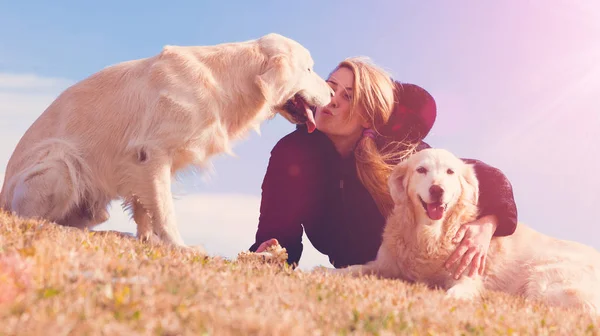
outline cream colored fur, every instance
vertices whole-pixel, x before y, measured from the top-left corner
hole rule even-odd
[[[582,309],[595,315],[600,307],[600,254],[595,249],[576,242],[556,239],[540,233],[521,223],[512,235],[504,237],[494,237],[490,244],[484,276],[471,278],[464,275],[457,281],[442,266],[458,245],[450,242],[461,225],[477,218],[478,183],[473,167],[465,163],[446,150],[438,149],[426,149],[415,154],[395,168],[389,180],[389,187],[396,205],[394,212],[387,220],[382,243],[375,260],[363,265],[356,265],[331,272],[356,275],[368,274],[414,282],[422,282],[431,286],[445,289],[450,297],[466,299],[475,299],[485,290],[501,291],[552,305]],[[435,183],[444,189],[443,203],[447,204],[443,218],[436,221],[429,218],[419,198],[430,203],[429,187]]]
[[[65,90],[28,129],[16,147],[7,167],[0,198],[0,207],[21,216],[44,218],[58,223],[82,228],[94,226],[108,220],[107,207],[112,200],[123,199],[125,207],[131,207],[137,227],[137,236],[144,239],[155,239],[185,247],[177,227],[171,192],[171,177],[180,170],[190,165],[205,165],[213,155],[229,151],[233,140],[243,138],[251,128],[257,130],[260,123],[279,112],[290,121],[295,121],[281,106],[298,93],[310,104],[321,106],[329,103],[332,93],[326,82],[313,71],[313,61],[308,50],[295,41],[277,34],[269,34],[255,40],[209,46],[166,46],[155,56],[109,66]]]

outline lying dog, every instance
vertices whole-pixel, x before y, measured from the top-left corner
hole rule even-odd
[[[412,282],[420,282],[447,290],[448,296],[465,299],[474,299],[485,290],[500,291],[559,306],[581,308],[593,314],[597,314],[600,304],[600,254],[592,248],[575,242],[559,240],[537,232],[520,223],[513,235],[493,238],[488,251],[484,278],[476,275],[472,278],[464,275],[456,281],[443,266],[458,244],[451,242],[461,224],[475,220],[477,215],[478,183],[473,167],[465,163],[446,150],[436,149],[427,149],[416,153],[395,168],[389,179],[389,189],[396,205],[394,211],[387,221],[382,243],[375,260],[363,265],[355,265],[332,272],[351,274],[371,274],[388,278],[396,278]]]
[[[137,236],[143,239],[158,237],[160,241],[185,247],[177,227],[171,191],[171,177],[180,170],[190,165],[204,165],[214,155],[230,151],[231,142],[242,137],[278,112],[292,123],[306,123],[310,132],[315,129],[312,107],[328,105],[333,93],[326,82],[313,71],[313,61],[309,51],[297,42],[278,34],[269,34],[255,40],[209,46],[165,46],[157,56],[125,62],[108,67],[65,90],[30,127],[19,142],[8,164],[0,198],[0,207],[23,217],[36,217],[79,228],[92,227],[108,220],[107,206],[113,200],[123,198],[125,207],[131,208],[137,227]]]

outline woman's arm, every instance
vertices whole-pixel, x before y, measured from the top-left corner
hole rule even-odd
[[[463,161],[473,164],[477,178],[479,182],[479,200],[478,205],[480,212],[478,218],[489,216],[495,216],[497,221],[494,236],[507,236],[512,234],[516,230],[518,218],[517,213],[517,207],[514,198],[512,186],[507,177],[498,169],[486,164],[482,161],[471,159],[463,159]]]
[[[255,243],[250,247],[250,251],[255,252],[262,243],[274,238],[287,250],[289,264],[298,264],[303,250],[302,238],[303,232],[302,223],[317,210],[319,193],[320,175],[317,168],[319,163],[315,156],[315,149],[311,149],[306,143],[297,143],[303,140],[292,133],[281,140],[273,149],[262,185],[262,195],[258,228],[255,237]]]
[[[480,211],[478,218],[472,222],[463,224],[454,237],[454,242],[459,244],[453,253],[448,259],[445,266],[448,270],[452,269],[456,262],[462,260],[453,273],[457,280],[470,265],[469,277],[477,273],[483,275],[485,268],[488,248],[493,236],[504,236],[511,235],[516,230],[517,222],[517,211],[510,182],[500,170],[477,160],[463,159],[466,163],[472,163],[479,182],[479,190],[480,194],[478,204]]]

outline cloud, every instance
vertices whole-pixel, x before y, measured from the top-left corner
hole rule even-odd
[[[176,196],[175,205],[180,231],[186,243],[192,245],[203,245],[211,255],[218,255],[228,258],[235,258],[240,251],[247,250],[253,242],[258,222],[258,215],[260,200],[258,196],[248,195],[207,193]],[[62,91],[73,83],[69,79],[40,77],[32,74],[12,74],[0,73],[0,145],[0,187],[3,182],[5,168],[14,149],[22,135],[35,120]],[[111,219],[97,228],[101,230],[116,230],[135,233],[135,223],[129,219],[129,214],[122,211],[119,202],[113,202],[110,211]],[[327,259],[313,248],[308,239],[304,236],[304,250],[299,268],[308,269],[318,265],[330,265]]]
[[[34,74],[22,74],[0,73],[0,91],[25,91],[30,93],[32,91],[51,92],[56,93],[61,91],[68,86],[72,84],[72,81],[67,79],[61,78],[41,77]]]

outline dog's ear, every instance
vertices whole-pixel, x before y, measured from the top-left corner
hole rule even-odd
[[[388,185],[389,191],[394,203],[399,203],[406,199],[406,191],[408,180],[407,172],[408,168],[407,160],[402,161],[402,162],[395,166],[388,180]]]
[[[290,79],[291,70],[288,57],[282,54],[269,57],[261,73],[256,77],[256,82],[264,98],[271,103],[278,103],[284,92],[286,85],[285,85]]]
[[[475,172],[474,165],[465,163],[463,169],[463,171],[460,177],[460,182],[463,189],[463,197],[465,197],[475,204],[477,204],[479,197],[479,182]]]

